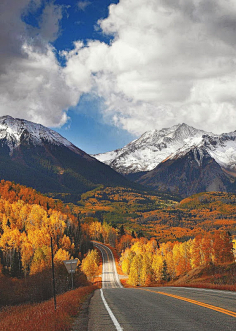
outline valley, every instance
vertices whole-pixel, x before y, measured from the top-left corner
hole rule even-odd
[[[0,331],[236,331],[236,88],[236,0],[187,0],[175,1],[151,0],[0,0]]]
[[[84,288],[86,293],[90,293],[100,286],[111,292],[108,296],[108,301],[115,297],[110,287],[121,287],[116,274],[115,278],[108,273],[115,273],[115,263],[110,268],[108,261],[103,262],[106,278],[102,285],[99,275],[102,261],[97,249],[110,256],[108,260],[112,260],[111,253],[105,253],[107,244],[114,253],[119,273],[123,274],[122,284],[127,287],[168,286],[213,286],[235,290],[235,258],[234,253],[236,230],[236,194],[234,189],[233,166],[220,163],[210,152],[219,153],[218,143],[228,154],[228,160],[233,160],[234,152],[229,155],[227,141],[232,148],[234,134],[216,137],[199,130],[190,127],[184,124],[146,134],[123,150],[106,155],[107,159],[115,155],[118,159],[108,165],[87,154],[53,131],[35,123],[6,116],[0,118],[0,217],[0,293],[0,304],[3,308],[0,312],[4,317],[4,325],[10,325],[10,313],[4,315],[4,306],[12,306],[7,312],[14,311],[20,320],[28,312],[28,303],[40,305],[41,301],[49,303],[53,295],[51,284],[51,253],[55,263],[56,287],[57,297],[79,304],[74,298],[70,280],[63,265],[63,260],[78,259],[78,265],[74,278],[75,288]],[[129,161],[133,162],[132,168],[124,156],[131,152],[132,156]],[[15,305],[20,305],[25,312],[21,317]],[[66,325],[67,317],[61,316],[61,325]],[[51,327],[49,315],[46,320],[48,331]],[[140,154],[137,150],[141,145],[146,152]],[[96,294],[94,298],[95,306],[100,304]],[[133,291],[125,291],[128,297],[133,296]],[[133,158],[135,154],[139,158],[139,165]],[[163,161],[160,156],[154,157],[162,150]],[[115,168],[122,159],[122,167]],[[146,160],[141,167],[142,157]],[[154,142],[159,139],[158,147]]]
[[[123,224],[129,233],[133,231],[137,234],[141,232],[148,237],[154,237],[161,242],[168,240],[186,240],[199,234],[205,234],[211,231],[219,230],[230,231],[233,236],[236,235],[236,194],[227,193],[211,192],[200,193],[179,201],[178,197],[165,194],[151,193],[150,191],[142,192],[119,187],[115,188],[108,187],[94,190],[83,194],[75,209],[80,212],[81,219],[88,217],[95,218],[100,221],[108,223],[118,228]]]

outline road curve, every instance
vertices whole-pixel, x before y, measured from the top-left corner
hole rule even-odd
[[[115,262],[113,254],[109,247],[106,246],[100,243],[94,242],[93,241],[94,246],[100,250],[102,255],[103,261],[102,282],[102,288],[106,289],[117,288],[122,288],[122,286],[120,282],[119,277],[117,273]]]
[[[236,292],[201,289],[167,287],[147,288],[120,288],[116,282],[116,276],[111,274],[112,267],[104,267],[104,280],[103,289],[96,291],[91,301],[89,309],[89,318],[88,331],[110,331],[114,330],[135,331],[218,331],[236,331]],[[103,256],[107,266],[111,265],[106,260],[112,261],[110,254],[103,251]],[[96,244],[99,249],[103,249],[104,245]],[[108,312],[107,306],[112,314]]]

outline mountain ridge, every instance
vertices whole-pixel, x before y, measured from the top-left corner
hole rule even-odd
[[[199,143],[201,140],[203,135],[212,134],[201,130],[196,129],[183,123],[170,127],[172,128],[166,128],[159,130],[155,130],[147,131],[142,135],[122,148],[117,150],[105,153],[92,155],[102,162],[109,165],[117,171],[121,173],[126,174],[143,171],[148,171],[153,170],[156,166],[178,150],[185,145],[190,146]]]
[[[235,182],[236,172],[236,131],[228,133],[216,134],[196,129],[184,123],[160,130],[154,130],[145,132],[141,137],[135,140],[116,152],[117,156],[113,159],[109,159],[113,152],[103,154],[95,155],[99,160],[103,161],[117,171],[125,175],[130,179],[135,181],[143,185],[150,186],[154,189],[159,190],[166,190],[172,193],[179,194],[183,197],[203,191],[216,191],[235,192],[236,188]]]
[[[14,181],[20,184],[32,187],[43,193],[61,193],[78,195],[101,185],[122,186],[133,186],[132,183],[109,167],[89,155],[71,143],[56,132],[39,124],[19,119],[15,119],[10,116],[0,117],[0,179]]]

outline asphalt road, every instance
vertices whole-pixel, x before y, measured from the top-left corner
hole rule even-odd
[[[111,253],[99,244],[99,249],[101,249],[105,261],[103,277],[104,277],[103,289],[96,291],[90,303],[89,312],[89,318],[88,331],[110,331],[114,330],[153,331],[183,331],[187,330],[202,331],[236,331],[236,292],[186,288],[163,287],[153,288],[141,288],[127,289],[121,288],[117,279],[116,274],[112,275],[114,271],[114,264]]]
[[[94,246],[98,248],[101,251],[103,260],[102,284],[102,288],[106,289],[111,288],[122,288],[122,286],[119,280],[119,276],[118,276],[114,259],[112,251],[106,246],[100,243],[95,243],[94,241]]]

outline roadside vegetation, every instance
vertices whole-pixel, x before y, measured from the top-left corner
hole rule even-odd
[[[89,285],[91,286],[81,287],[57,296],[57,308],[55,312],[53,299],[48,300],[41,303],[33,304],[26,304],[18,306],[4,307],[0,312],[0,331],[11,331],[15,330],[22,331],[56,331],[69,331],[74,320],[73,318],[77,316],[82,303],[86,297],[96,289],[99,288],[95,285]]]
[[[228,233],[220,231],[203,236],[199,236],[184,242],[169,242],[158,244],[156,240],[152,239],[148,241],[144,238],[137,240],[132,240],[129,247],[122,251],[120,262],[124,273],[128,275],[128,284],[136,286],[149,286],[156,283],[166,283],[177,279],[192,270],[199,268],[213,266],[215,267],[221,264],[230,264],[234,262],[233,247],[232,239]],[[230,281],[235,282],[234,277]]]
[[[80,267],[93,252],[87,225],[81,223],[76,213],[67,205],[58,200],[54,200],[42,195],[34,190],[14,183],[1,180],[0,185],[0,330],[35,330],[35,326],[38,326],[37,330],[69,330],[70,316],[77,314],[79,304],[87,294],[94,290],[99,284],[95,286],[90,282],[91,278]],[[71,291],[71,279],[62,261],[74,258],[78,259],[78,266],[73,278],[75,291]],[[51,240],[53,244],[53,251],[55,270],[55,285],[58,303],[56,312],[54,312],[52,279]],[[87,262],[88,269],[92,268],[94,261]]]
[[[217,230],[209,232],[206,234],[200,234],[193,238],[186,241],[173,241],[159,242],[154,238],[148,239],[143,236],[138,235],[133,230],[130,234],[123,225],[115,229],[105,223],[103,224],[96,220],[89,218],[87,225],[89,234],[92,239],[103,242],[112,249],[117,265],[118,273],[128,276],[121,282],[126,286],[151,286],[175,284],[188,284],[192,283],[199,284],[213,288],[229,285],[231,289],[236,289],[236,267],[234,254],[236,246],[236,242],[228,231]],[[201,277],[202,273],[206,276]]]
[[[152,286],[167,285],[218,288],[236,290],[236,271],[235,256],[236,242],[234,238],[236,234],[236,195],[223,193],[201,193],[180,201],[169,195],[135,191],[129,188],[111,187],[100,187],[82,195],[76,205],[71,203],[66,204],[40,194],[34,190],[2,179],[0,183],[0,330],[30,330],[37,324],[40,330],[69,330],[72,322],[71,317],[78,313],[78,308],[85,297],[101,284],[99,276],[102,272],[101,263],[101,254],[93,247],[92,240],[104,243],[111,248],[115,256],[118,273],[123,275],[122,283],[126,286]],[[55,313],[52,299],[51,238],[52,238],[55,267],[56,289],[58,308]],[[75,290],[71,291],[71,279],[66,270],[62,260],[78,259],[78,266],[74,278],[74,286]]]

